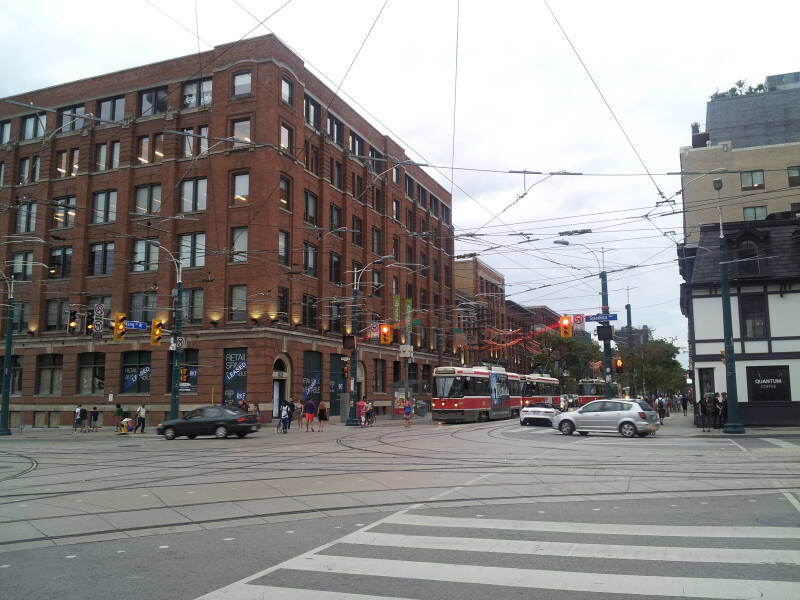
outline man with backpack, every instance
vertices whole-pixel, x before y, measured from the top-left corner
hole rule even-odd
[[[663,425],[664,423],[664,419],[666,412],[665,403],[663,397],[659,396],[657,400],[657,408],[660,420],[660,424]]]

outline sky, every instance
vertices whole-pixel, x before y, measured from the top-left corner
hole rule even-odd
[[[635,327],[645,324],[683,349],[682,362],[686,362],[686,321],[680,312],[675,242],[681,242],[679,176],[679,148],[690,144],[690,123],[704,123],[706,102],[715,89],[727,89],[740,78],[755,86],[768,75],[800,70],[796,49],[796,22],[780,15],[793,13],[794,2],[768,0],[757,5],[738,1],[611,2],[547,0],[576,53],[543,0],[259,0],[141,0],[64,3],[31,0],[4,3],[0,34],[5,59],[0,67],[0,97],[206,50],[212,46],[273,32],[297,52],[316,75],[342,86],[341,95],[383,132],[399,142],[412,159],[437,167],[425,169],[452,193],[457,255],[472,252],[505,275],[507,297],[523,305],[544,304],[563,314],[592,314],[600,311],[598,270],[604,265],[609,272],[610,307],[624,325],[624,307],[629,295]],[[521,175],[509,171],[572,172],[584,175]],[[591,234],[559,236],[559,232],[592,228]]]

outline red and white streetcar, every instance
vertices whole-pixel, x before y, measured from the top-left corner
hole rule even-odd
[[[601,379],[598,378],[594,379],[581,379],[578,383],[578,390],[579,402],[581,406],[592,401],[605,398],[605,382]],[[612,397],[619,398],[621,392],[619,383],[612,382]]]
[[[548,375],[531,374],[521,376],[522,391],[521,406],[526,406],[543,403],[552,404],[557,407],[560,403],[560,384],[559,380]]]
[[[481,366],[479,367],[438,367],[434,369],[434,395],[432,399],[432,417],[434,421],[453,423],[460,422],[473,422],[486,420],[511,418],[519,413],[520,396],[518,391],[513,407],[510,395],[509,379],[512,383],[512,387],[519,388],[519,375],[506,373],[505,368],[494,366]]]

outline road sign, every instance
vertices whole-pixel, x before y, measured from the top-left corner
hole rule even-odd
[[[97,334],[101,334],[103,332],[104,326],[104,322],[102,318],[97,318],[96,316],[93,322],[93,332]]]
[[[579,325],[584,323],[584,315],[580,314],[574,314],[576,315],[572,315],[574,324]]]
[[[138,330],[147,331],[147,323],[143,321],[137,321],[125,320],[125,328],[128,330]]]
[[[611,314],[606,314],[584,315],[584,321],[589,322],[611,321],[615,321],[618,319],[618,315],[615,313],[609,313]]]
[[[102,319],[104,317],[105,313],[105,309],[104,304],[100,303],[94,306],[94,314],[96,319],[98,318]]]
[[[175,342],[176,348],[181,349],[185,347],[186,343],[186,342],[185,338],[181,336],[177,336],[176,338],[175,336]]]
[[[413,346],[409,344],[410,345],[400,345],[400,358],[409,358],[413,357]]]

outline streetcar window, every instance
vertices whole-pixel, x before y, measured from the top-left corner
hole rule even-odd
[[[459,377],[435,377],[436,393],[436,397],[443,398],[456,398],[463,397],[464,385],[463,386],[464,381]]]

